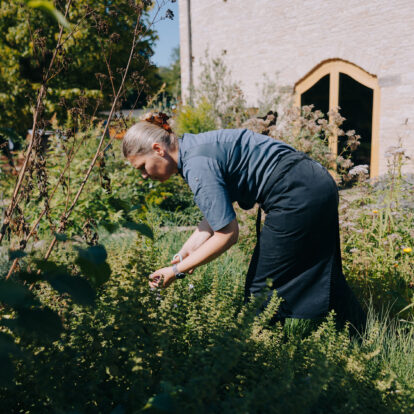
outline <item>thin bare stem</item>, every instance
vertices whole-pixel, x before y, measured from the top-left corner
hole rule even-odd
[[[0,244],[1,244],[14,209],[17,204],[16,201],[22,185],[25,174],[29,165],[36,134],[36,129],[42,103],[47,91],[46,84],[47,86],[47,79],[56,58],[63,33],[63,26],[60,26],[60,29],[56,47],[55,47],[52,58],[38,94],[36,106],[33,119],[32,133],[30,138],[30,142],[27,150],[24,163],[21,169],[15,186],[10,204],[6,211],[2,229],[0,232]],[[72,1],[72,0],[69,0],[65,13],[66,18]]]
[[[47,203],[48,204],[50,203],[63,179],[67,170],[70,166],[75,156],[79,150],[85,139],[85,137],[83,137],[79,144],[78,148],[75,150],[73,146],[68,156],[68,159],[53,189],[48,198]],[[29,240],[35,232],[38,225],[43,217],[46,213],[48,209],[46,206],[39,215],[35,222],[33,224],[30,231],[26,236],[24,240],[26,245]],[[13,261],[8,273],[6,277],[6,280],[10,278],[14,271],[19,260],[17,257]]]
[[[115,111],[116,105],[123,90],[125,82],[137,44],[137,40],[139,32],[139,25],[141,14],[139,14],[135,26],[133,40],[129,57],[122,79],[121,84],[115,97],[102,134],[98,147],[86,173],[74,198],[68,210],[64,215],[61,220],[58,232],[61,232],[64,228],[68,219],[72,212],[88,180],[92,170],[95,165],[97,160],[101,153],[101,149],[103,145],[111,120]],[[45,259],[48,259],[57,241],[56,235],[51,242],[45,255]]]

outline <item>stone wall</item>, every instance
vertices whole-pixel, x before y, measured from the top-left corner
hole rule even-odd
[[[385,152],[389,146],[396,144],[400,136],[411,159],[406,170],[414,173],[414,4],[412,0],[368,0],[364,2],[357,0],[226,0],[191,0],[193,75],[195,86],[200,72],[200,62],[208,49],[211,57],[223,54],[226,63],[233,75],[233,79],[239,81],[250,105],[255,106],[259,91],[257,84],[264,73],[276,79],[280,85],[293,85],[323,60],[339,58],[354,63],[370,73],[377,76],[381,91],[379,148],[380,174],[386,170]],[[189,71],[187,0],[179,0],[182,78],[183,96],[188,91]]]

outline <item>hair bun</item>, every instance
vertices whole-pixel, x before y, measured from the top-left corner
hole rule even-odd
[[[167,114],[160,112],[149,112],[143,116],[143,120],[150,123],[157,125],[165,130],[170,133],[172,132],[171,128],[167,121],[168,121],[169,117]]]

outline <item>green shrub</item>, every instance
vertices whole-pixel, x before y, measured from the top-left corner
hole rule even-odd
[[[375,310],[380,311],[387,307],[392,316],[406,308],[399,316],[413,320],[414,310],[413,306],[414,300],[413,254],[414,238],[413,226],[414,220],[414,206],[412,202],[414,195],[412,183],[401,177],[383,177],[378,183],[367,182],[352,190],[348,190],[348,194],[342,197],[341,210],[341,222],[344,257],[344,270],[349,280],[359,292],[360,296],[364,297],[367,302],[371,297]]]
[[[210,58],[208,51],[206,51],[204,59],[200,62],[201,70],[196,88],[194,92],[194,100],[196,105],[205,100],[211,105],[212,112],[217,128],[235,128],[240,127],[241,123],[248,117],[246,103],[243,92],[238,83],[233,80],[231,73],[225,63],[223,55]]]
[[[1,390],[2,408],[8,412],[143,412],[218,413],[247,412],[251,413],[272,412],[312,413],[409,412],[413,409],[412,384],[401,383],[383,364],[380,352],[373,352],[374,339],[368,334],[362,345],[351,342],[346,332],[337,332],[332,317],[304,335],[293,334],[277,325],[269,327],[268,322],[278,305],[276,297],[262,316],[255,316],[260,302],[253,302],[247,306],[242,306],[244,276],[247,266],[246,256],[236,249],[164,291],[149,291],[147,275],[154,269],[167,263],[183,242],[184,236],[157,234],[156,244],[146,239],[138,239],[136,247],[108,245],[108,257],[113,273],[111,280],[100,289],[95,310],[86,310],[71,303],[59,302],[64,324],[68,329],[60,339],[47,347],[27,345],[31,350],[30,356],[20,361],[17,367],[15,387]],[[38,292],[42,301],[51,300],[51,292]]]
[[[184,133],[190,133],[195,134],[216,129],[216,124],[211,104],[206,99],[202,99],[197,106],[185,105],[180,107],[175,118],[175,129],[176,134],[181,135]]]

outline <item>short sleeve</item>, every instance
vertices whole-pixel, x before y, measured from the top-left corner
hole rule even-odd
[[[185,171],[184,176],[194,195],[194,200],[212,229],[218,231],[230,223],[236,216],[219,166],[216,160],[212,158],[203,156],[195,156],[186,161]]]

